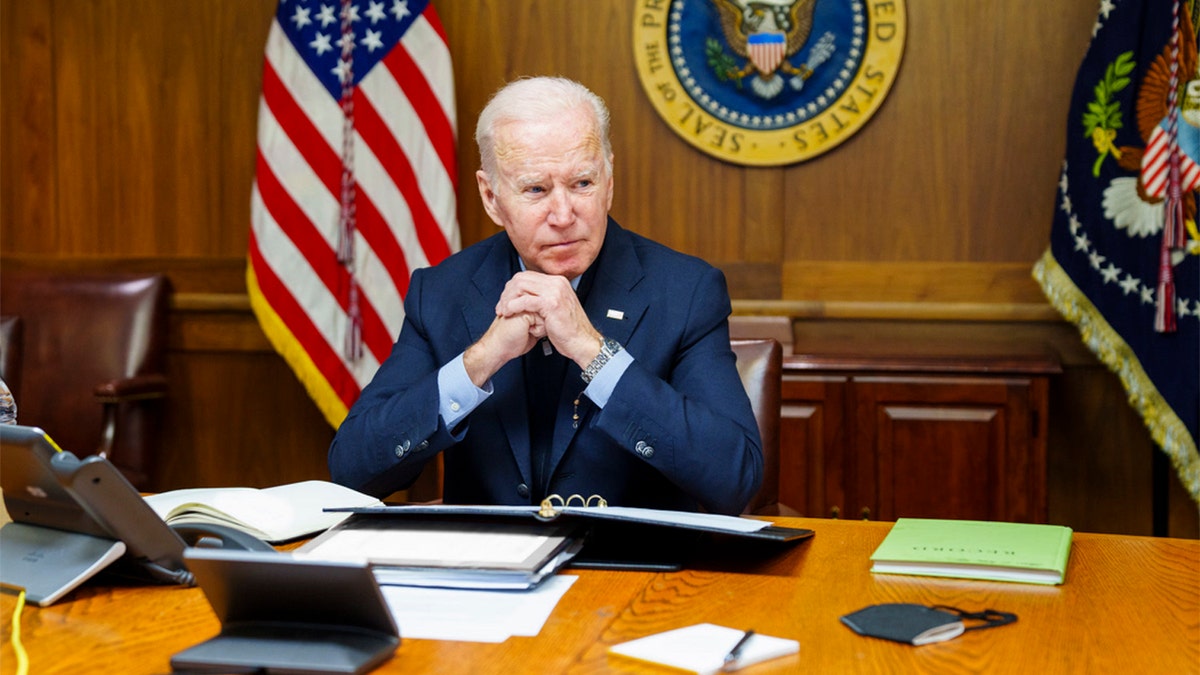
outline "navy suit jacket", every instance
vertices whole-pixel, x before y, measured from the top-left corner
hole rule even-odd
[[[737,373],[727,328],[731,305],[723,274],[709,264],[622,229],[611,218],[584,307],[596,330],[622,344],[634,359],[602,410],[578,394],[585,388],[577,365],[569,361],[558,405],[546,494],[602,496],[612,505],[740,513],[759,488],[762,477],[761,443],[749,401]],[[448,258],[439,265],[414,271],[405,302],[406,317],[394,349],[349,412],[330,447],[329,465],[333,481],[382,497],[411,485],[426,461],[444,452],[444,500],[450,504],[531,504],[530,428],[521,358],[507,363],[492,377],[493,393],[454,429],[447,429],[439,413],[438,369],[483,336],[493,320],[495,304],[515,269],[517,256],[503,231]],[[580,398],[578,429],[571,424],[575,398]]]

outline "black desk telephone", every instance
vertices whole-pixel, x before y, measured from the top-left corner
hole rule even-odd
[[[194,579],[185,562],[184,551],[190,547],[264,551],[275,551],[272,546],[244,532],[217,525],[168,526],[153,510],[114,465],[102,456],[91,456],[80,459],[70,452],[59,450],[41,428],[0,424],[0,438],[3,442],[6,463],[4,481],[4,491],[5,504],[12,518],[18,521],[120,540],[125,543],[124,571],[165,583],[194,584]]]

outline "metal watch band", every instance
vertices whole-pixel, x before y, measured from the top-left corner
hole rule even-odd
[[[620,344],[613,339],[601,337],[600,344],[600,351],[596,356],[581,373],[581,377],[585,384],[590,383],[603,366],[610,360],[612,356],[619,352],[622,348]]]

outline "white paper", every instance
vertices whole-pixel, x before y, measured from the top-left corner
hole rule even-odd
[[[526,591],[490,591],[428,588],[384,585],[380,587],[399,629],[402,640],[408,638],[499,643],[513,635],[536,636],[563,595],[576,579],[574,575],[556,575],[546,580],[535,589]]]
[[[361,558],[365,550],[371,559],[386,560],[403,560],[412,564],[424,562],[446,567],[462,566],[472,561],[487,561],[492,563],[515,565],[525,560],[546,543],[548,537],[544,535],[490,530],[483,524],[474,531],[425,529],[350,529],[337,532],[314,548],[306,549],[305,553],[316,558],[332,560]]]
[[[725,657],[744,635],[744,631],[712,624],[702,623],[648,636],[609,647],[612,653],[643,661],[661,664],[704,675],[721,672]],[[756,633],[749,638],[742,648],[740,657],[734,665],[739,669],[762,661],[799,652],[799,642]]]

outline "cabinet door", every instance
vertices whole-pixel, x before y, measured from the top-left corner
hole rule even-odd
[[[905,517],[949,518],[1035,522],[1045,522],[1045,443],[1037,410],[1044,406],[1046,383],[1040,378],[881,376],[854,378],[851,385],[855,413],[853,446],[847,468],[853,486],[855,514],[885,521]]]
[[[781,430],[780,502],[810,517],[841,517],[845,508],[844,472],[846,437],[845,433],[847,376],[799,375],[783,375],[782,390]]]

